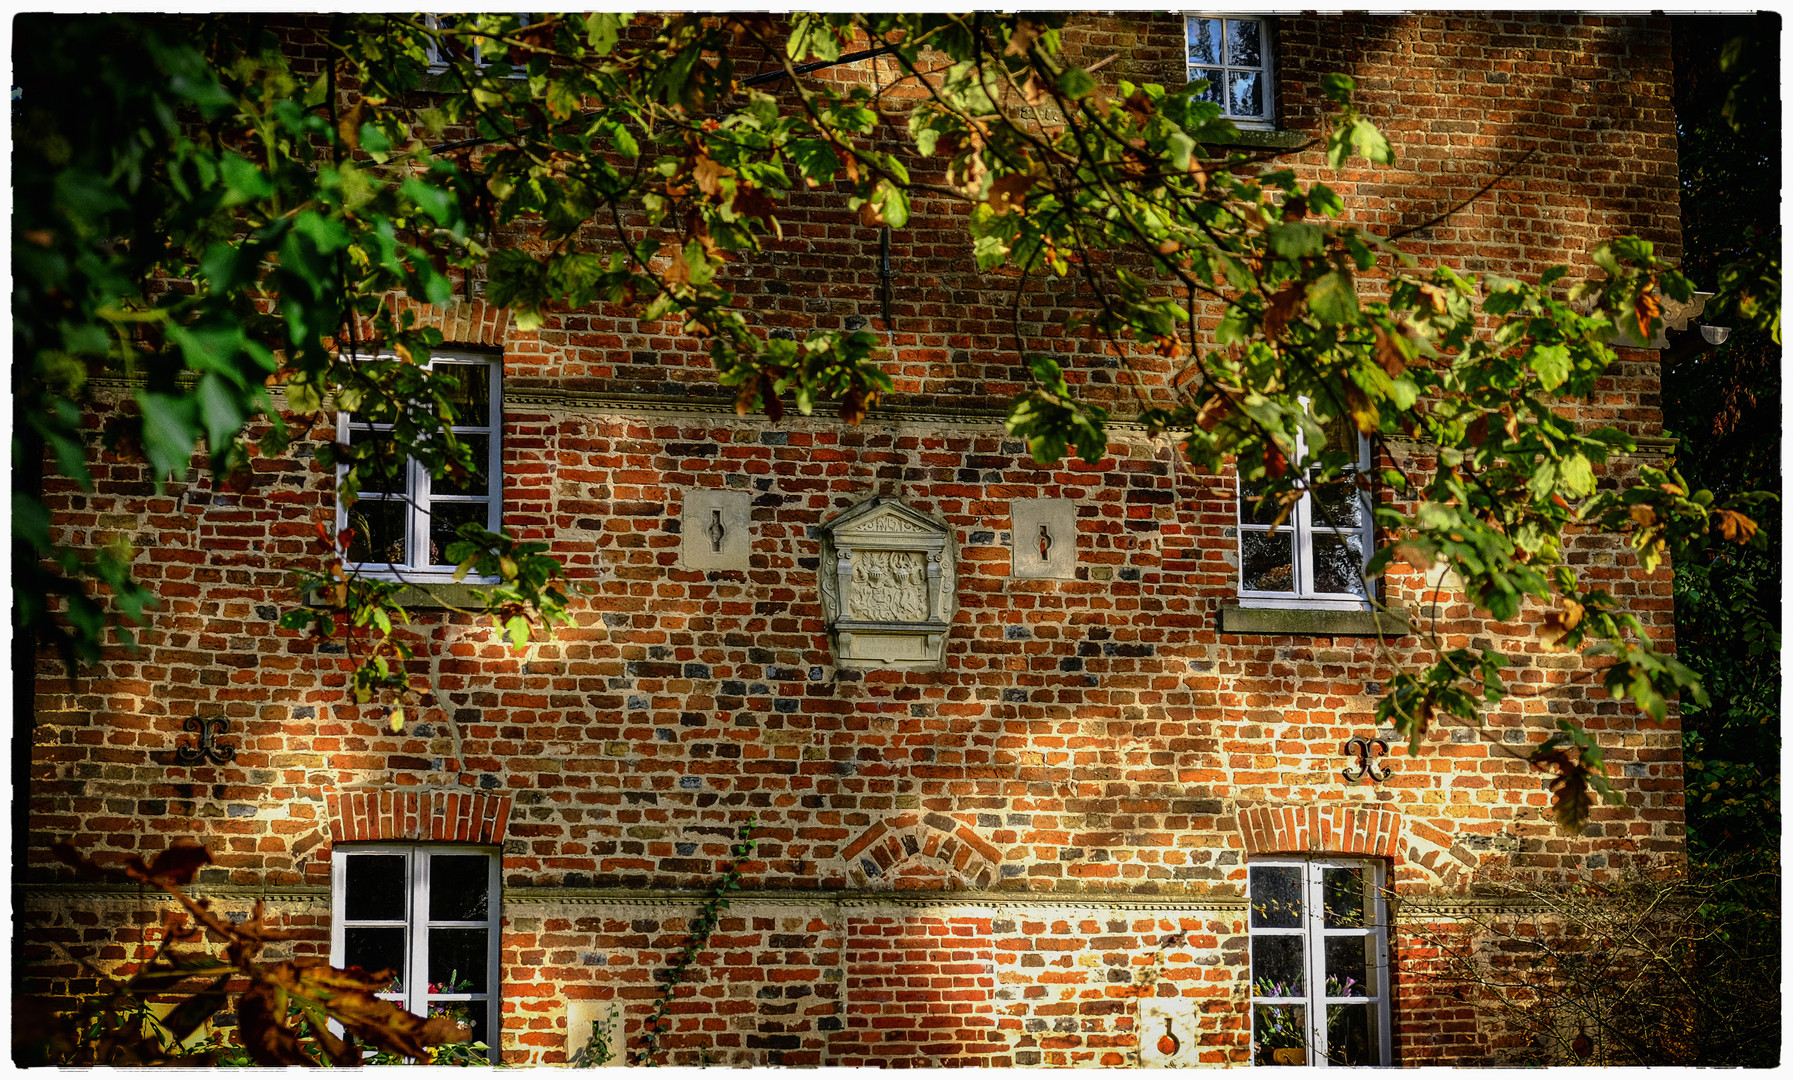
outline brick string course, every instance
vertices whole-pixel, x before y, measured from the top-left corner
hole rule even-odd
[[[61,838],[88,852],[154,852],[179,835],[206,843],[217,863],[202,880],[226,897],[271,890],[304,955],[327,952],[329,859],[334,842],[407,837],[499,843],[507,894],[502,974],[507,1062],[564,1062],[566,1000],[617,1001],[638,1019],[747,814],[765,824],[745,885],[781,893],[738,900],[700,960],[706,975],[673,1010],[675,1064],[1119,1064],[1136,1061],[1138,1000],[1169,999],[1191,1019],[1184,1061],[1220,1064],[1250,1059],[1243,893],[1247,854],[1317,850],[1384,856],[1397,894],[1453,895],[1489,871],[1595,876],[1678,860],[1684,845],[1679,731],[1606,699],[1579,661],[1540,648],[1535,607],[1508,624],[1478,619],[1437,574],[1395,565],[1384,589],[1446,644],[1492,644],[1513,656],[1512,695],[1489,713],[1485,732],[1435,731],[1416,757],[1395,746],[1386,782],[1344,783],[1344,740],[1373,733],[1375,696],[1397,666],[1429,656],[1419,640],[1221,635],[1216,616],[1237,585],[1232,482],[1180,469],[1170,446],[1121,427],[1105,461],[1039,467],[991,421],[785,419],[553,403],[558,390],[721,397],[699,343],[606,306],[555,314],[531,333],[472,299],[432,313],[450,342],[505,351],[504,527],[546,542],[590,594],[574,602],[574,624],[515,653],[468,615],[418,611],[419,668],[440,694],[397,734],[346,695],[346,656],[275,625],[291,596],[282,566],[315,557],[314,522],[331,519],[327,477],[311,457],[322,426],[283,459],[258,462],[251,493],[214,492],[203,477],[154,495],[147,468],[98,449],[108,405],[93,415],[95,493],[48,481],[60,538],[83,545],[120,537],[140,551],[135,570],[163,598],[137,652],[118,651],[80,680],[40,662],[24,953],[34,986],[64,995],[94,988],[68,952],[97,948],[103,965],[131,960],[156,922],[136,900],[68,890],[47,846]],[[1341,191],[1349,218],[1386,233],[1423,223],[1531,149],[1535,154],[1490,196],[1404,241],[1424,261],[1528,278],[1616,233],[1639,231],[1674,256],[1679,238],[1666,19],[1548,14],[1277,19],[1282,128],[1318,130],[1320,74],[1344,70],[1400,155],[1397,169],[1328,174],[1316,149],[1286,157]],[[954,530],[960,599],[943,673],[852,672],[832,666],[816,585],[819,524],[874,494],[899,495]],[[924,197],[911,224],[893,233],[896,405],[997,406],[1022,375],[1005,312],[1014,279],[976,273],[956,205]],[[767,256],[739,267],[743,300],[766,327],[803,332],[877,314],[876,235],[826,193],[796,200]],[[1429,946],[1396,927],[1396,1061],[1489,1062],[1507,1051],[1467,1005],[1426,988]],[[1626,807],[1600,809],[1578,839],[1550,827],[1542,779],[1515,756],[1569,715],[1598,736]],[[706,488],[752,495],[751,569],[692,573],[677,566],[682,493]],[[1080,295],[1035,282],[1023,298],[1022,337],[1059,353],[1095,399],[1131,399],[1129,370],[1155,384],[1171,371],[1162,357],[1105,358],[1044,328]],[[1093,17],[1067,39],[1087,61],[1118,53],[1107,75],[1175,82],[1183,78],[1179,19]],[[1076,580],[1010,579],[1009,500],[1044,496],[1077,501]],[[1672,641],[1669,572],[1644,573],[1616,539],[1580,536],[1570,559]],[[1655,354],[1630,351],[1575,418],[1660,436]],[[231,764],[177,767],[170,754],[191,715],[230,720]],[[1384,462],[1429,469],[1423,448],[1390,443]],[[646,890],[683,890],[686,900],[635,900]],[[889,82],[890,66],[835,74]]]

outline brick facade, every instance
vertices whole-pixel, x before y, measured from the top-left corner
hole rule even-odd
[[[892,243],[898,269],[888,363],[899,390],[865,424],[735,417],[695,341],[605,307],[556,314],[529,332],[477,297],[440,309],[407,305],[454,344],[504,352],[504,526],[548,544],[582,586],[572,624],[515,652],[474,616],[419,609],[419,669],[433,694],[397,734],[347,695],[345,654],[275,625],[291,596],[282,565],[314,557],[314,523],[332,519],[327,476],[301,442],[285,460],[259,461],[249,494],[214,491],[203,478],[155,496],[139,462],[95,450],[93,494],[51,479],[48,497],[66,542],[130,541],[139,575],[163,598],[141,643],[75,680],[46,656],[39,666],[23,957],[38,985],[63,994],[89,988],[68,953],[102,944],[131,899],[65,883],[47,847],[154,852],[178,835],[200,840],[216,858],[201,885],[224,899],[274,894],[271,909],[304,931],[298,952],[328,952],[332,848],[368,839],[484,843],[503,851],[505,1061],[555,1065],[568,1053],[568,1002],[617,1003],[631,1025],[650,1009],[659,975],[749,813],[762,824],[756,861],[672,1014],[674,1064],[1135,1065],[1171,1023],[1181,1065],[1250,1061],[1245,864],[1261,854],[1321,853],[1382,859],[1395,895],[1455,896],[1492,868],[1576,876],[1676,860],[1683,848],[1680,734],[1594,692],[1578,660],[1542,649],[1533,611],[1506,625],[1478,619],[1435,569],[1393,566],[1383,587],[1428,639],[1222,633],[1217,620],[1238,587],[1232,480],[1190,475],[1170,445],[1122,422],[1102,463],[1037,466],[1001,428],[999,406],[1023,378],[1005,306],[1014,281],[977,273],[953,205],[924,199]],[[1613,15],[1283,17],[1276,22],[1280,128],[1317,131],[1320,74],[1345,70],[1400,155],[1396,169],[1329,177],[1355,220],[1386,232],[1425,223],[1531,152],[1489,195],[1404,241],[1422,259],[1525,278],[1633,230],[1674,254],[1679,240],[1667,20]],[[953,533],[958,601],[941,671],[855,671],[834,665],[818,592],[818,527],[873,496],[897,496]],[[798,331],[877,315],[876,232],[822,198],[796,206],[765,257],[741,268],[741,295],[768,328]],[[1515,658],[1511,693],[1477,732],[1441,729],[1413,756],[1393,745],[1385,781],[1345,782],[1346,740],[1372,736],[1379,689],[1399,664],[1424,657],[1439,642],[1488,641]],[[1499,1053],[1471,1010],[1424,989],[1425,948],[1395,926],[1395,1062],[1475,1064]],[[1550,826],[1544,785],[1518,753],[1570,714],[1599,737],[1626,807],[1597,809],[1584,837]],[[1134,80],[1181,80],[1181,21],[1141,15],[1094,20],[1067,40]],[[683,570],[680,509],[687,491],[747,492],[752,550],[745,570]],[[1012,499],[1072,500],[1077,569],[1067,580],[1011,577]],[[1043,329],[1076,295],[1033,288],[1021,306],[1027,347],[1054,347],[1095,399],[1133,400],[1125,370],[1162,378],[1164,360],[1085,355]],[[1630,351],[1579,418],[1622,426],[1662,453],[1655,354]],[[1616,539],[1586,536],[1572,559],[1672,641],[1669,572],[1645,575]],[[190,716],[228,720],[229,764],[176,765],[171,756]],[[1423,470],[1425,448],[1391,442],[1378,453]],[[1285,155],[1307,177],[1325,170],[1317,149]]]

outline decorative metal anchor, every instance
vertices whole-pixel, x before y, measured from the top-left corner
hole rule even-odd
[[[228,731],[228,721],[223,718],[203,719],[199,717],[191,717],[184,722],[185,729],[197,733],[197,748],[178,743],[174,753],[177,764],[192,765],[207,760],[219,766],[234,760],[235,747],[214,742],[214,738],[220,738]]]
[[[1356,765],[1345,767],[1341,773],[1348,782],[1357,782],[1367,773],[1373,782],[1381,782],[1387,778],[1389,770],[1380,763],[1390,751],[1387,742],[1380,738],[1353,737],[1345,743],[1344,751],[1347,755],[1357,757]],[[1371,747],[1378,751],[1372,755]]]
[[[886,332],[894,330],[890,309],[892,293],[892,282],[895,276],[891,265],[890,242],[891,237],[889,226],[883,226],[880,231],[880,258],[878,274],[880,281],[880,301],[882,318]]]

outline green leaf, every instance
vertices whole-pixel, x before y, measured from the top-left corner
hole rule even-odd
[[[242,429],[246,416],[240,396],[218,374],[209,372],[200,378],[196,391],[198,407],[206,429],[208,445],[214,455],[221,453]]]
[[[1096,91],[1098,85],[1095,79],[1086,71],[1078,67],[1068,67],[1061,75],[1058,82],[1060,92],[1067,98],[1073,101],[1079,100]]]
[[[1272,250],[1282,258],[1294,260],[1307,256],[1320,254],[1324,249],[1326,231],[1320,227],[1303,223],[1287,223],[1283,224],[1272,224],[1267,231],[1267,239]]]
[[[400,188],[401,192],[440,225],[449,226],[457,217],[453,194],[414,178],[405,180]]]
[[[1568,349],[1560,345],[1536,345],[1526,354],[1526,363],[1538,376],[1540,384],[1545,391],[1554,390],[1568,379],[1572,369],[1572,365]]]
[[[1355,322],[1359,315],[1360,310],[1351,275],[1335,270],[1314,281],[1307,287],[1307,298],[1310,311],[1324,324],[1341,325]]]

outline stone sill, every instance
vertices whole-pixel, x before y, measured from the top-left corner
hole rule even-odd
[[[1393,608],[1380,611],[1360,611],[1293,608],[1249,607],[1234,603],[1222,605],[1218,627],[1222,633],[1276,636],[1378,636],[1392,638],[1407,636],[1411,631],[1407,614],[1404,610]]]
[[[398,590],[392,599],[400,606],[412,610],[444,610],[455,608],[477,612],[484,609],[484,601],[474,593],[491,588],[489,584],[451,582],[433,582],[408,585]],[[316,593],[306,596],[308,606],[323,606]]]
[[[1295,149],[1314,141],[1318,137],[1309,133],[1298,131],[1277,129],[1273,130],[1240,128],[1236,138],[1214,143],[1216,145],[1258,149]]]

